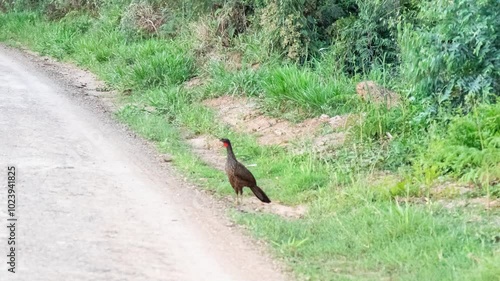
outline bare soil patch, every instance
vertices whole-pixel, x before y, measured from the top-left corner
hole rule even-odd
[[[324,150],[328,147],[337,147],[342,145],[345,139],[345,129],[352,123],[353,115],[341,115],[332,117],[325,115],[305,120],[303,122],[295,124],[285,120],[269,117],[264,115],[259,111],[256,100],[242,97],[224,96],[207,100],[203,104],[216,110],[221,120],[227,124],[237,132],[248,133],[256,135],[259,143],[263,145],[276,145],[285,146],[295,141],[309,140],[320,150]],[[332,132],[327,134],[322,134],[320,129],[325,126]]]
[[[224,169],[226,158],[222,153],[223,152],[221,142],[215,137],[208,135],[199,135],[194,138],[188,139],[187,142],[191,146],[192,150],[202,161],[219,170],[224,171]]]
[[[291,206],[284,205],[274,201],[268,204],[260,202],[257,198],[253,197],[253,193],[251,197],[245,197],[238,207],[239,210],[243,212],[254,213],[262,212],[275,214],[285,218],[293,219],[297,219],[302,217],[306,214],[307,210],[307,206],[303,205]],[[228,198],[228,200],[234,200],[234,198]],[[246,189],[244,192],[248,192]]]
[[[186,88],[191,89],[203,85],[203,81],[200,77],[196,76],[185,82],[184,85]]]

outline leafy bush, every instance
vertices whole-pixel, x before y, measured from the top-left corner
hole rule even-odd
[[[415,96],[420,99],[429,99],[436,112],[439,106],[448,105],[459,107],[466,105],[469,109],[478,101],[492,101],[500,92],[500,20],[500,11],[497,0],[460,0],[454,1],[440,0],[438,1],[424,2],[418,17],[419,24],[406,25],[400,40],[403,64],[402,73],[405,80],[411,85],[415,85]]]
[[[121,31],[129,38],[141,37],[144,38],[150,37],[159,33],[160,29],[165,23],[167,20],[168,14],[166,8],[160,5],[156,5],[150,1],[141,0],[137,1],[133,1],[124,12],[124,13],[121,19],[120,26]]]
[[[307,54],[307,48],[308,40],[302,33],[304,26],[303,21],[301,21],[301,15],[299,9],[288,11],[284,8],[280,6],[281,1],[270,1],[269,5],[262,10],[260,23],[264,31],[268,35],[266,44],[270,46],[270,48],[285,53],[287,57],[293,60],[299,59]]]
[[[338,63],[349,73],[368,72],[374,63],[383,63],[397,65],[399,61],[399,49],[396,42],[397,34],[396,24],[401,20],[401,16],[406,15],[409,19],[418,6],[412,1],[386,0],[363,0],[329,1],[322,0],[310,1],[302,1],[292,0],[286,1],[270,0],[260,13],[260,24],[268,37],[268,44],[275,50],[282,52],[289,58],[296,61],[304,61],[316,56],[328,46],[337,58]]]
[[[185,21],[190,20],[194,20],[198,19],[201,15],[210,13],[218,7],[220,7],[222,2],[227,2],[229,1],[217,0],[206,0],[202,1],[194,0],[147,0],[156,5],[168,5],[169,9],[175,11],[176,17],[182,18]]]
[[[41,4],[43,4],[43,0],[42,2],[37,0],[0,0],[0,11],[6,11],[13,10],[26,11],[35,9],[40,8]]]
[[[331,41],[331,28],[335,21],[341,18],[349,15],[349,13],[355,10],[354,1],[336,1],[316,0],[312,1],[290,0],[285,1],[275,0],[269,0],[264,4],[256,4],[257,7],[264,5],[260,14],[260,24],[267,36],[268,40],[267,44],[273,49],[284,54],[290,59],[297,61],[303,61],[308,58],[317,54],[321,48],[327,46]],[[262,1],[254,1],[258,3]]]
[[[396,64],[398,61],[398,47],[395,38],[397,38],[396,29],[396,22],[401,13],[401,8],[400,1],[394,0],[356,0],[358,12],[342,18],[337,21],[333,26],[332,34],[334,38],[332,45],[332,50],[336,56],[340,58],[340,62],[343,66],[345,71],[351,74],[359,72],[369,73],[374,63]]]
[[[220,37],[222,41],[222,45],[229,48],[231,41],[231,39],[244,32],[247,28],[249,24],[247,19],[247,15],[251,12],[250,6],[245,5],[239,1],[231,1],[225,4],[223,8],[216,11],[218,22],[217,26],[216,35]]]
[[[104,1],[102,0],[46,0],[42,1],[43,9],[46,16],[50,19],[57,20],[62,18],[72,11],[83,11],[95,14]]]
[[[469,115],[454,118],[448,127],[446,134],[439,138],[432,141],[427,152],[423,156],[422,162],[425,170],[433,169],[439,174],[443,175],[446,174],[468,181],[473,181],[485,184],[500,178],[500,104],[484,105],[476,107]]]

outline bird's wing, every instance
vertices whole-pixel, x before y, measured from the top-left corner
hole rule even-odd
[[[248,182],[250,184],[254,184],[257,182],[252,174],[245,166],[238,162],[235,170],[234,173],[235,176],[242,181]]]

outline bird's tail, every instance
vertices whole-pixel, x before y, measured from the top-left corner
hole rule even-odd
[[[257,186],[253,186],[255,187],[251,187],[251,189],[255,196],[260,200],[265,203],[269,203],[271,202],[269,198],[267,196],[263,191],[262,189]]]

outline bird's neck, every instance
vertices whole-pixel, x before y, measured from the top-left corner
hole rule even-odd
[[[227,155],[228,159],[232,159],[236,160],[236,157],[235,156],[231,145],[228,145],[227,148]]]

